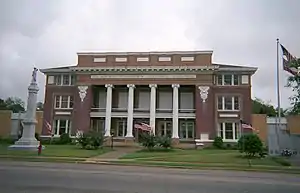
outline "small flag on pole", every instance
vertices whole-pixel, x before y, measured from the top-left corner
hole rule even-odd
[[[257,131],[254,127],[253,128],[251,124],[244,122],[246,121],[240,120],[241,125],[241,129],[243,130],[247,130],[248,129],[254,131],[258,133],[258,129]]]
[[[296,60],[296,57],[295,57],[291,54],[290,53],[282,44],[280,44],[281,50],[282,48],[283,58],[283,69],[288,72],[295,76],[296,75],[300,73],[300,72],[299,68],[298,68],[291,66],[291,62],[294,60]]]
[[[48,134],[52,135],[52,127],[48,121],[45,121],[45,123],[46,129]]]
[[[139,129],[145,131],[151,131],[151,126],[145,123],[135,123],[134,126],[134,128]]]

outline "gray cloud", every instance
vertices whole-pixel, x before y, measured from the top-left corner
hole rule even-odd
[[[76,51],[127,51],[213,49],[214,53],[213,60],[217,62],[256,66],[260,69],[253,78],[253,95],[276,103],[275,77],[276,71],[276,38],[280,38],[281,42],[295,55],[300,54],[300,38],[299,34],[300,14],[297,9],[300,4],[298,0],[267,0],[263,1],[257,0],[248,1],[244,0],[213,0],[209,1],[195,0],[153,0],[149,1],[131,0],[124,1],[112,0],[55,0],[51,1],[29,0],[25,1],[9,0],[1,0],[0,5],[0,63],[1,67],[0,76],[0,97],[19,96],[26,100],[26,91],[33,65],[42,68],[76,64]],[[283,88],[287,74],[281,71],[282,101],[285,107],[289,105],[288,98],[292,91]],[[44,75],[39,74],[39,81],[41,89],[38,99],[43,100]]]

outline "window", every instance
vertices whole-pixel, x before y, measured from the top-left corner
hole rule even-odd
[[[118,121],[117,124],[117,136],[120,137],[125,137],[126,133],[127,125],[127,120],[120,120],[122,121]]]
[[[105,120],[101,119],[91,119],[91,124],[92,130],[99,133],[103,133],[104,135],[105,131]]]
[[[240,110],[240,106],[239,97],[235,96],[219,96],[218,99],[217,104],[218,102],[218,110],[225,110],[229,111],[236,110]]]
[[[179,130],[180,128],[179,134],[181,139],[193,139],[194,137],[194,122],[190,121],[183,121],[180,123],[180,127]]]
[[[164,57],[162,56],[157,59],[161,62],[167,62],[171,61],[171,57]]]
[[[74,101],[73,96],[63,95],[61,96],[55,96],[55,108],[58,109],[69,109],[73,108]]]
[[[127,62],[127,58],[125,57],[117,57],[116,59],[115,57],[115,62]]]
[[[62,75],[55,75],[54,78],[54,84],[60,86],[67,86],[74,85],[75,83],[75,77],[74,75],[64,74]]]
[[[147,57],[137,57],[137,62],[148,62],[149,60],[149,58]]]
[[[194,102],[194,93],[192,92],[180,92],[180,99],[179,108],[185,110],[190,110],[195,109]]]
[[[149,110],[150,108],[150,92],[142,91],[137,93],[138,95],[138,104],[137,109],[145,110]]]
[[[158,108],[156,109],[161,110],[171,110],[173,108],[173,104],[172,100],[173,98],[173,94],[174,93],[165,91],[161,91],[158,93],[158,97],[157,104]]]
[[[234,85],[239,85],[239,75],[233,74],[234,75],[228,74],[224,74],[226,75],[218,75],[217,78],[217,85],[227,85],[225,86]]]
[[[53,133],[54,135],[59,136],[64,133],[70,134],[71,128],[71,121],[67,119],[58,119],[54,121],[54,133]]]
[[[237,140],[239,137],[239,132],[238,123],[234,122],[221,122],[223,123],[219,123],[218,134],[219,137],[222,137],[223,140]]]
[[[190,56],[191,57],[181,57],[181,61],[184,61],[182,62],[187,61],[185,62],[190,61],[194,61],[194,57]]]
[[[124,109],[126,110],[128,106],[128,92],[126,91],[119,91],[118,96],[118,109]]]

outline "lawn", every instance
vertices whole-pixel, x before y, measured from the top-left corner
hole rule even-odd
[[[86,158],[96,156],[107,152],[111,150],[106,148],[95,150],[88,150],[82,149],[79,147],[75,145],[45,145],[45,149],[42,150],[42,152],[41,156],[48,157],[67,157]],[[37,151],[33,151],[15,150],[9,150],[7,145],[0,145],[0,156],[21,156],[28,157],[37,156]]]
[[[163,162],[182,163],[199,164],[203,163],[207,164],[242,165],[249,165],[249,160],[241,156],[239,152],[235,150],[220,150],[204,149],[202,150],[173,150],[165,152],[161,151],[162,152],[155,152],[144,150],[138,151],[131,154],[126,155],[121,159],[133,159],[139,162]],[[277,166],[281,165],[270,158],[256,158],[251,160],[251,165]]]

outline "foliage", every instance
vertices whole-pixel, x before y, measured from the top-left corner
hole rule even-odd
[[[166,136],[162,136],[157,138],[157,142],[158,146],[162,147],[163,148],[167,149],[171,148],[172,144],[171,138]]]
[[[44,104],[42,102],[38,102],[37,105],[37,110],[42,111],[43,111],[44,107]]]
[[[300,114],[300,74],[296,75],[297,76],[292,75],[289,77],[288,78],[286,87],[291,88],[292,88],[292,91],[296,93],[295,94],[289,98],[291,103],[292,107],[289,111],[289,114],[293,115],[297,115]],[[293,60],[290,64],[290,67],[294,67],[297,69],[299,66],[300,68],[300,59],[295,59],[297,60]]]
[[[36,140],[40,141],[40,137],[39,133],[35,133],[35,136]]]
[[[277,112],[275,108],[270,104],[265,102],[258,98],[254,98],[256,99],[252,100],[252,113],[257,114],[266,114],[268,116],[273,117],[277,116]],[[281,112],[283,112],[282,110]]]
[[[143,147],[145,147],[150,150],[154,148],[157,144],[158,140],[157,141],[157,137],[152,134],[147,133],[143,133],[141,136],[141,143]]]
[[[218,149],[222,149],[224,144],[223,145],[223,141],[222,137],[216,136],[218,137],[215,137],[213,144],[214,147]]]
[[[2,99],[0,99],[0,110],[10,110],[14,112],[15,113],[23,112],[25,111],[24,104],[25,106],[24,100],[23,102],[20,98],[14,97],[10,97],[4,100]]]
[[[247,153],[245,154],[249,157],[253,157],[257,154],[258,154],[262,153],[263,149],[263,144],[259,137],[255,134],[245,134],[239,139],[238,143],[238,147],[241,153]]]
[[[64,133],[62,135],[61,133],[59,140],[59,144],[70,144],[72,140],[69,135],[70,134]]]
[[[95,132],[93,131],[89,131],[91,132],[83,133],[81,134],[76,137],[76,139],[79,145],[84,149],[98,149],[98,148],[103,146],[103,135],[100,133]]]

